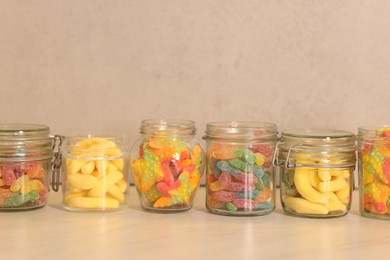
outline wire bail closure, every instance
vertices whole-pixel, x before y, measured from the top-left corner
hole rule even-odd
[[[298,143],[300,144],[294,144],[290,145],[287,154],[286,159],[282,161],[279,160],[279,149],[280,151],[279,145],[285,143],[277,143],[276,148],[275,146],[275,151],[272,162],[274,167],[278,167],[282,166],[286,169],[293,169],[298,167],[302,167],[323,168],[344,168],[351,167],[355,168],[355,164],[350,163],[348,164],[310,164],[292,163],[291,160],[291,154],[293,149],[300,147],[312,147],[314,148],[319,146],[307,144]]]
[[[54,138],[53,149],[54,153],[53,157],[51,161],[51,167],[52,171],[51,178],[51,185],[53,190],[57,192],[61,183],[60,172],[62,164],[62,156],[61,152],[60,152],[63,141],[66,137],[59,135],[55,135]]]

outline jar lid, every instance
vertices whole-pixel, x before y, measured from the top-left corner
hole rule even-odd
[[[349,145],[353,145],[355,142],[355,135],[351,132],[341,130],[327,129],[289,129],[291,130],[286,130],[282,132],[281,137],[281,141],[295,144],[300,143],[317,146],[328,146]]]
[[[0,124],[0,162],[17,161],[27,161],[47,159],[52,157],[53,153],[53,137],[49,135],[50,131],[49,127],[44,125],[30,124]]]
[[[26,139],[47,138],[50,132],[50,128],[49,127],[44,125],[30,124],[0,124],[0,139],[3,140],[7,139],[8,140],[22,140]]]
[[[277,128],[275,124],[271,123],[264,122],[242,121],[223,121],[221,122],[212,122],[207,124],[206,129],[206,134],[205,139],[220,139],[239,140],[243,141],[247,140],[250,141],[259,139],[262,140],[277,140]]]
[[[168,119],[150,119],[141,121],[140,134],[148,134],[169,135],[193,135],[196,133],[195,122],[190,120]]]

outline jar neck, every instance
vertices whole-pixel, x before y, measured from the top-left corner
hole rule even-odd
[[[358,130],[358,141],[360,142],[364,141],[365,142],[375,142],[379,141],[390,142],[390,125],[384,125],[380,126],[367,126],[359,127]]]
[[[144,135],[149,135],[165,137],[164,136],[170,137],[168,136],[194,136],[196,133],[195,122],[188,120],[163,119],[162,119],[154,119],[150,120],[144,120],[141,122],[140,133]]]
[[[222,141],[220,140],[233,141],[244,142],[263,141],[265,142],[270,141],[277,141],[277,128],[275,124],[271,123],[259,122],[237,121],[225,121],[223,122],[216,122],[208,123],[206,127],[206,136],[203,138],[206,140],[215,140]]]

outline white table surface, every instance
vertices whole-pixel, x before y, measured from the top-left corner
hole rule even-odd
[[[233,217],[210,214],[205,207],[205,188],[200,188],[196,196],[193,209],[187,212],[167,214],[148,213],[141,210],[135,188],[131,186],[129,207],[119,212],[101,213],[78,213],[65,211],[60,207],[61,192],[57,193],[51,191],[48,205],[41,209],[19,212],[0,212],[0,259],[144,259],[313,259],[362,259],[367,256],[371,259],[389,259],[390,233],[390,221],[376,220],[360,217],[358,209],[358,192],[354,192],[352,209],[347,216],[329,219],[310,219],[287,216],[283,213],[278,196],[276,210],[269,215],[252,217]]]

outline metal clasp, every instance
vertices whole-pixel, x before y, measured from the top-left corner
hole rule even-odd
[[[291,154],[293,149],[297,147],[316,147],[315,145],[305,144],[294,144],[290,145],[287,153],[285,161],[279,161],[278,155],[279,147],[279,142],[276,147],[274,156],[273,161],[273,166],[284,166],[285,169],[290,169],[298,167],[302,167],[323,168],[343,168],[354,167],[355,169],[355,164],[350,163],[348,164],[312,164],[292,163],[291,160]]]
[[[59,135],[55,135],[54,139],[53,148],[54,154],[51,163],[52,174],[51,175],[51,185],[53,190],[57,192],[61,183],[60,172],[62,164],[62,161],[61,146],[65,137]]]

